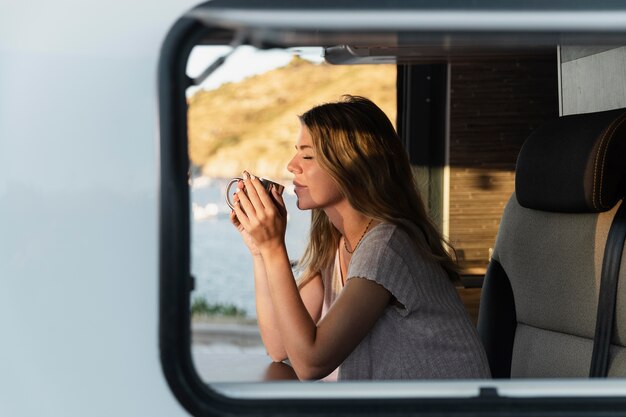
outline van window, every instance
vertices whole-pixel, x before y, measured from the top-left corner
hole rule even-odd
[[[289,6],[269,4],[259,7],[239,1],[228,6],[217,0],[193,9],[173,27],[163,45],[159,76],[162,153],[160,335],[162,361],[167,381],[183,405],[195,416],[259,411],[269,414],[316,412],[320,415],[353,411],[362,414],[487,414],[496,409],[523,415],[585,413],[583,409],[612,411],[622,409],[626,392],[619,380],[484,380],[345,383],[297,382],[289,363],[273,363],[265,353],[256,325],[251,259],[229,220],[227,184],[244,169],[287,186],[284,193],[290,214],[286,240],[294,268],[306,244],[309,216],[295,208],[287,165],[299,125],[297,115],[313,105],[338,98],[343,93],[363,95],[378,103],[394,122],[408,152],[430,216],[455,248],[462,279],[457,289],[471,318],[477,323],[483,279],[492,254],[503,211],[515,188],[516,159],[527,136],[545,123],[567,112],[604,110],[604,104],[582,99],[588,90],[607,89],[604,79],[585,79],[581,59],[617,50],[626,40],[626,29],[611,19],[625,14],[612,4],[597,5],[600,19],[612,29],[605,32],[584,17],[595,10],[579,5],[557,19],[557,8],[507,4],[497,9],[488,2],[468,12],[454,1],[441,5],[415,4],[365,4],[351,9],[310,2]]]

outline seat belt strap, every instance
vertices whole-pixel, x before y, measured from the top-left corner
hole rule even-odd
[[[606,377],[608,374],[610,354],[610,348],[614,324],[618,282],[620,266],[626,233],[626,201],[623,200],[614,218],[609,231],[605,248],[602,269],[594,342],[589,377]]]

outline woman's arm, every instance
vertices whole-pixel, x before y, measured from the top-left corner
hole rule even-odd
[[[268,285],[265,267],[261,256],[253,256],[254,267],[255,295],[257,318],[261,337],[268,354],[274,362],[278,362],[287,359],[287,353],[282,340],[278,323],[276,319],[275,310]],[[303,286],[300,290],[298,295],[302,300],[309,315],[314,322],[318,322],[321,316],[324,292],[321,277],[317,275]]]
[[[270,294],[274,304],[274,312],[285,349],[291,363],[300,379],[318,379],[327,375],[343,362],[356,347],[374,325],[389,303],[391,298],[390,294],[384,287],[368,279],[353,278],[348,280],[345,287],[328,312],[319,323],[313,321],[297,294],[297,288],[289,275],[290,269],[285,257],[286,252],[279,248],[271,249],[260,249],[264,255]]]
[[[274,313],[274,321],[286,353],[300,379],[316,379],[325,376],[342,363],[374,325],[390,301],[391,297],[390,293],[377,283],[364,279],[350,279],[326,316],[319,323],[311,317],[298,291],[291,269],[284,241],[284,232],[286,225],[286,218],[280,210],[272,201],[258,180],[245,179],[248,194],[241,193],[240,204],[235,205],[235,213],[245,229],[252,235],[261,253],[266,274],[267,289]],[[284,208],[281,195],[273,192],[274,199]]]
[[[241,235],[252,256],[255,287],[255,300],[258,322],[262,340],[269,356],[277,362],[287,359],[287,355],[280,336],[280,332],[277,324],[267,282],[267,276],[261,254],[254,240],[245,229],[233,211],[230,217],[233,224]],[[312,319],[316,322],[320,320],[322,308],[324,292],[321,278],[318,274],[300,289],[299,295]],[[234,199],[235,204],[240,200],[237,194]],[[242,189],[244,184],[238,184],[237,188]]]

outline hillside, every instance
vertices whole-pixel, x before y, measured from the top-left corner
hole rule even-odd
[[[193,165],[200,168],[205,175],[216,177],[229,177],[239,175],[244,168],[261,176],[279,179],[290,177],[285,165],[293,155],[295,142],[299,129],[297,116],[316,104],[338,100],[342,94],[363,95],[373,100],[395,121],[396,98],[395,94],[396,68],[391,65],[361,66],[334,66],[326,64],[315,64],[295,57],[289,65],[249,78],[237,83],[228,83],[215,90],[198,92],[189,98],[189,153]]]

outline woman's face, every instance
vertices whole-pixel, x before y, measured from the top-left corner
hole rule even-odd
[[[296,154],[288,164],[287,168],[294,176],[294,180],[295,192],[297,196],[297,207],[302,210],[317,208],[323,209],[335,205],[344,200],[337,186],[330,175],[318,164],[315,151],[310,133],[306,126],[301,125],[300,133],[296,143]]]

